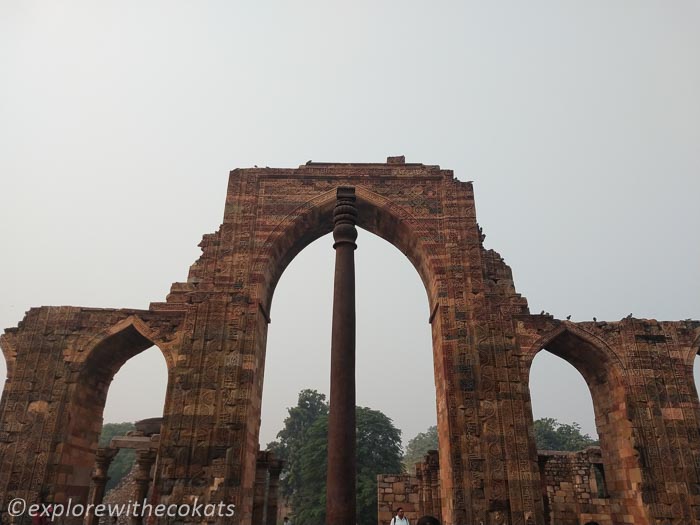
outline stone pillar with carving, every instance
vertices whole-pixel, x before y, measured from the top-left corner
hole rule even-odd
[[[280,473],[284,465],[284,461],[277,459],[273,459],[270,463],[268,471],[269,473],[269,477],[267,495],[267,502],[266,525],[276,525],[277,521],[279,494],[279,481]]]
[[[151,480],[151,470],[156,459],[156,451],[152,449],[138,449],[136,452],[136,468],[134,476],[134,488],[133,501],[141,505],[147,497]],[[140,525],[144,517],[140,513],[131,517],[131,523],[134,525]]]
[[[357,236],[356,223],[358,214],[356,206],[355,188],[339,186],[334,214],[334,247],[336,252],[334,286],[331,357],[330,407],[328,429],[328,455],[326,525],[356,525],[356,457],[355,400],[356,396],[355,373],[355,283],[354,254]]]
[[[426,472],[428,479],[427,481],[430,485],[430,492],[432,500],[432,505],[431,505],[433,513],[432,515],[442,521],[442,509],[440,483],[440,471],[438,450],[429,450],[426,458],[427,472]]]
[[[267,487],[268,485],[268,472],[270,465],[269,456],[269,452],[263,451],[258,451],[256,466],[256,472],[253,496],[252,525],[264,525]]]
[[[426,460],[416,464],[416,474],[419,484],[419,503],[420,515],[433,515],[431,484],[430,477],[426,465]]]
[[[94,506],[101,504],[104,497],[106,484],[109,479],[108,474],[109,467],[112,461],[118,452],[117,448],[104,448],[100,447],[96,452],[94,469],[91,477],[92,481],[90,488],[88,499],[88,507],[90,510],[86,512],[84,524],[89,525],[97,525],[99,518],[94,512]]]

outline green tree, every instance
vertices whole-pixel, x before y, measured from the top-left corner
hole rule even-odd
[[[403,463],[407,471],[413,471],[416,463],[421,462],[429,450],[438,450],[438,441],[437,426],[431,426],[424,432],[418,434],[408,442],[403,460]]]
[[[580,425],[575,422],[571,424],[560,423],[555,418],[541,418],[534,422],[535,437],[538,450],[574,451],[578,451],[590,446],[595,446],[600,443],[587,434],[582,434]]]
[[[357,407],[356,411],[357,425],[357,524],[362,525],[377,524],[377,474],[397,474],[404,471],[402,461],[401,431],[395,427],[391,419],[381,412],[364,407]]]
[[[285,466],[281,474],[280,485],[281,494],[289,498],[300,488],[300,475],[298,462],[299,451],[306,442],[308,431],[319,417],[328,414],[328,405],[325,395],[311,389],[305,389],[299,393],[297,405],[288,409],[288,415],[284,422],[284,427],[277,435],[277,440],[267,444],[267,450],[273,451],[277,457],[286,461]]]
[[[108,472],[109,479],[106,485],[106,491],[110,490],[116,486],[130,471],[135,461],[135,454],[134,450],[128,449],[121,449],[111,462]],[[112,438],[116,436],[123,436],[128,432],[135,429],[134,423],[125,422],[123,423],[107,423],[103,425],[102,431],[99,440],[99,447],[108,446]]]
[[[376,525],[377,515],[377,474],[401,473],[403,470],[401,460],[401,433],[387,416],[381,412],[364,407],[356,407],[357,436],[357,524],[362,525]],[[300,489],[292,496],[292,505],[295,525],[314,525],[325,522],[327,451],[328,417],[324,415],[319,417],[308,431],[306,441],[299,453]]]

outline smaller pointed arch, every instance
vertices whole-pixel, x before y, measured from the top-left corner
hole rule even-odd
[[[160,341],[158,334],[137,315],[130,315],[99,333],[84,344],[79,353],[80,357],[74,364],[74,376],[69,386],[63,431],[59,438],[62,444],[57,467],[58,476],[55,491],[85,501],[90,485],[90,475],[94,466],[94,460],[103,421],[103,415],[109,389],[115,375],[128,360],[154,346],[159,349],[165,361],[168,373],[164,413],[167,413],[172,382],[173,358],[169,351],[165,351],[156,341]]]
[[[165,350],[160,341],[160,335],[137,315],[130,316],[107,328],[87,342],[81,352],[81,375],[87,373],[109,373],[113,376],[125,362],[146,349],[155,346],[159,348],[166,362],[169,371],[174,368],[174,359],[171,353]]]
[[[604,382],[612,374],[617,376],[624,374],[624,366],[620,358],[609,345],[594,334],[568,321],[562,321],[558,326],[538,339],[528,352],[531,363],[537,353],[544,349],[568,362],[578,370],[590,386]]]
[[[534,358],[540,351],[545,350],[563,359],[576,368],[586,381],[592,397],[604,468],[609,475],[606,485],[614,507],[619,505],[620,511],[612,513],[613,521],[622,520],[624,515],[633,515],[639,518],[638,523],[648,523],[649,509],[643,504],[641,495],[643,474],[639,458],[639,452],[636,448],[635,430],[628,404],[627,378],[624,363],[609,345],[594,334],[582,327],[570,322],[562,321],[554,328],[540,337],[527,352],[530,367]]]

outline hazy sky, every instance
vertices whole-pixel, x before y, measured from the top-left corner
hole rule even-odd
[[[694,2],[365,2],[38,2],[9,0],[0,6],[0,327],[15,326],[30,306],[59,305],[147,308],[150,301],[163,301],[172,282],[185,280],[202,235],[216,230],[222,219],[228,170],[252,165],[294,167],[308,160],[378,162],[392,155],[453,169],[460,180],[474,180],[478,219],[487,236],[486,245],[499,251],[513,269],[517,290],[528,298],[532,312],[546,310],[561,318],[617,320],[629,314],[670,320],[700,317],[700,30],[700,3]],[[358,403],[385,411],[409,438],[436,421],[427,296],[412,265],[394,247],[362,231],[358,251]],[[272,304],[261,443],[272,440],[300,388],[308,386],[327,392],[333,253],[329,238],[322,238],[302,252],[283,275]],[[104,417],[108,421],[133,420],[162,412],[165,362],[154,348],[128,362],[115,378]],[[531,382],[535,415],[580,422],[593,433],[590,396],[576,371],[541,353]]]

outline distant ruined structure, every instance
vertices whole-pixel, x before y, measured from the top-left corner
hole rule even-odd
[[[97,449],[105,400],[112,377],[128,359],[155,344],[164,355],[168,369],[167,394],[157,447],[145,447],[140,453],[140,485],[153,503],[227,502],[237,505],[234,518],[186,518],[183,522],[251,524],[263,520],[259,506],[263,468],[276,468],[257,452],[267,332],[274,289],[288,262],[310,242],[331,231],[338,187],[355,188],[357,225],[389,241],[408,257],[423,281],[430,305],[439,442],[439,475],[432,479],[433,465],[421,471],[422,497],[447,525],[575,524],[595,513],[597,523],[639,525],[700,524],[700,404],[692,375],[693,361],[700,348],[700,321],[661,322],[630,317],[616,322],[572,322],[529,313],[526,299],[516,292],[510,269],[496,251],[484,249],[482,231],[477,223],[472,184],[455,180],[452,171],[390,157],[385,164],[308,163],[296,169],[236,169],[230,175],[223,222],[217,232],[203,236],[201,257],[191,266],[187,282],[173,284],[165,302],[153,302],[147,310],[50,306],[31,308],[16,328],[7,329],[0,341],[9,372],[0,404],[0,506],[3,523],[29,524],[31,518],[7,516],[8,503],[17,496],[33,502],[41,498],[57,503],[99,501],[99,483],[109,459]],[[601,452],[537,455],[528,385],[531,360],[544,348],[572,364],[583,375],[592,393]],[[84,520],[64,519],[66,525]]]

